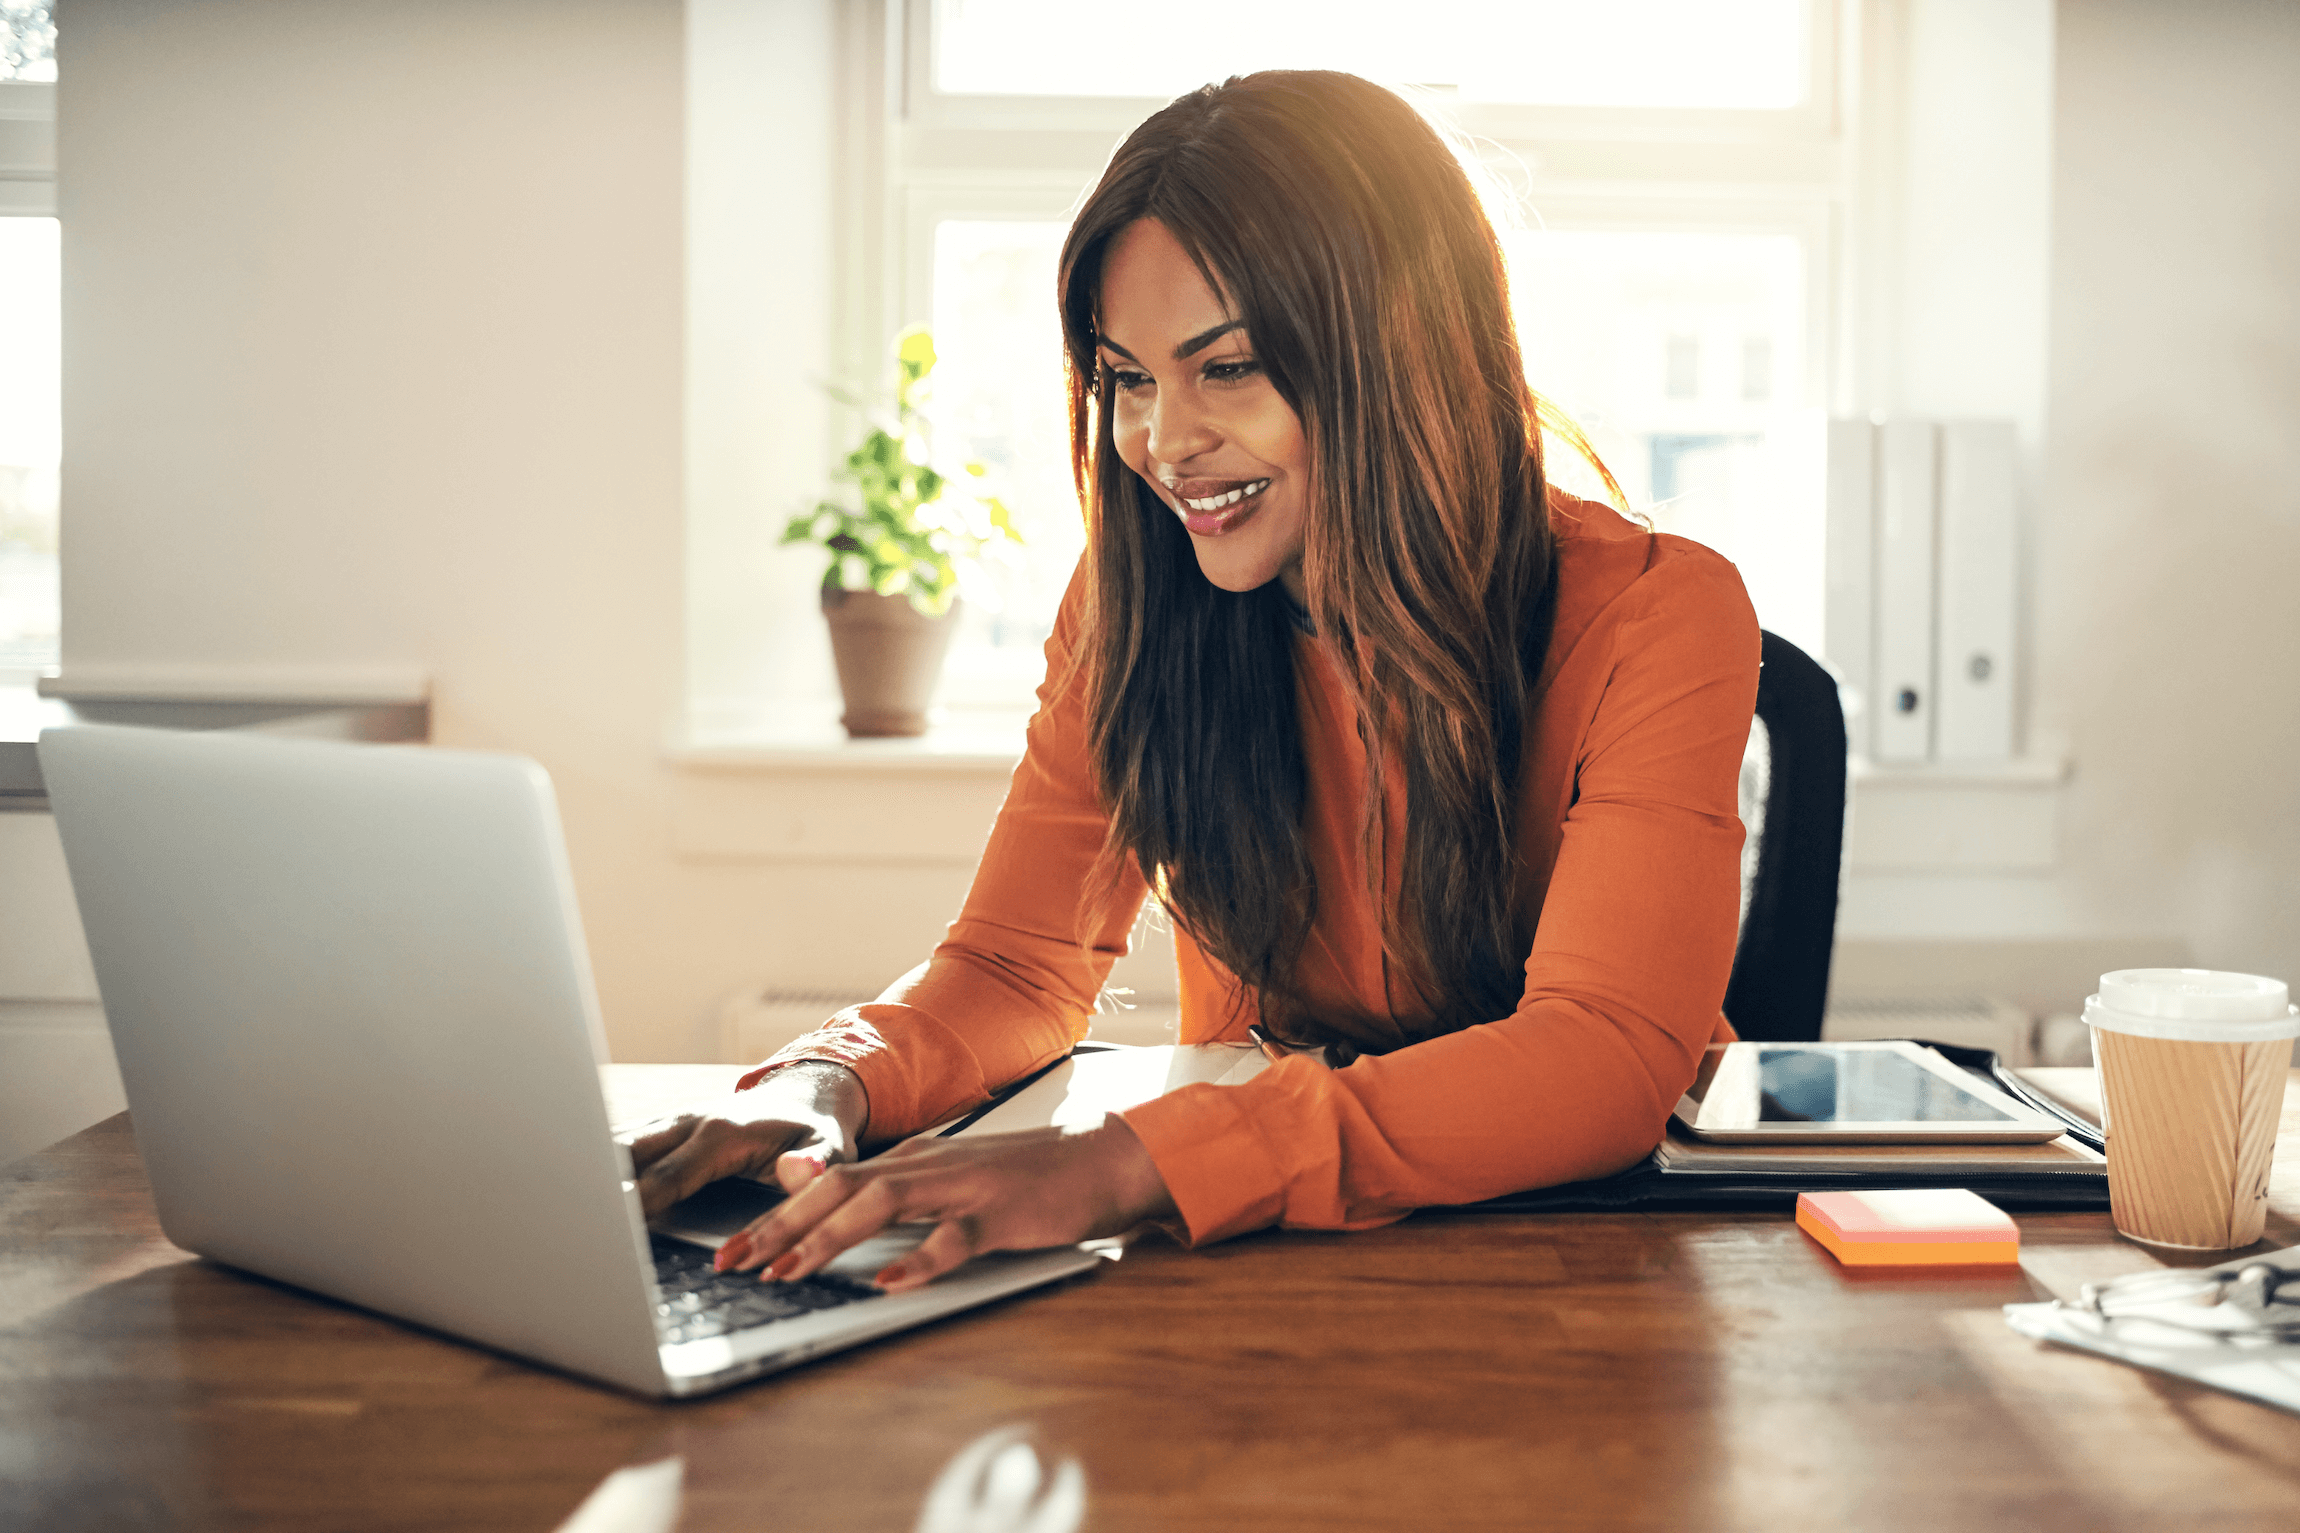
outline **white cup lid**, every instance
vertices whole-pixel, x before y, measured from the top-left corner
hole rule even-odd
[[[2128,1015],[2206,1022],[2256,1022],[2284,1018],[2291,1005],[2286,982],[2255,975],[2198,969],[2134,969],[2103,974],[2100,979],[2099,998],[2103,1005]]]
[[[2099,993],[2087,1000],[2083,1018],[2088,1025],[2108,1031],[2164,1039],[2209,1042],[2255,1042],[2300,1036],[2300,1009],[2290,1005],[2286,983],[2263,977],[2229,972],[2189,969],[2136,969],[2102,975]]]

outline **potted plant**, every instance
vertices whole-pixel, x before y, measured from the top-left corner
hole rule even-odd
[[[929,706],[957,618],[961,589],[978,595],[985,563],[1010,563],[1021,544],[1005,505],[983,491],[984,465],[936,458],[929,409],[936,352],[928,330],[915,326],[896,338],[897,385],[893,420],[875,423],[836,475],[857,488],[860,509],[829,499],[787,523],[781,542],[819,544],[832,555],[820,591],[845,708],[841,719],[850,737],[923,735]]]

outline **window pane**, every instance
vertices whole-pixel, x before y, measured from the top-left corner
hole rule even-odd
[[[1821,630],[1822,530],[1805,374],[1803,250],[1795,236],[1650,232],[1539,231],[1507,233],[1515,311],[1533,384],[1581,424],[1635,507],[1647,511],[1659,529],[1692,537],[1736,561],[1766,627],[1817,650]],[[1001,612],[968,612],[943,694],[952,707],[1010,702],[1038,677],[1039,650],[1084,537],[1069,475],[1054,284],[1062,223],[945,221],[935,239],[936,408],[941,429],[962,434],[972,454],[989,465],[1031,544]],[[1564,488],[1602,498],[1603,485],[1560,444],[1550,444],[1551,473]]]
[[[1339,69],[1384,81],[1425,85],[1474,101],[1575,106],[1776,109],[1800,105],[1806,92],[1806,0],[1422,0],[1405,11],[1393,0],[1239,4],[1236,0],[1164,0],[1153,12],[1064,0],[935,0],[935,87],[945,93],[1169,98],[1228,75],[1270,67]]]
[[[1504,233],[1511,265],[1512,299],[1530,378],[1539,391],[1574,416],[1636,507],[1648,511],[1658,529],[1689,536],[1737,563],[1764,625],[1817,653],[1821,634],[1823,508],[1814,487],[1818,464],[1804,369],[1805,273],[1801,243],[1790,235],[1545,230]],[[1602,488],[1565,447],[1550,445],[1551,476],[1575,492],[1601,497]]]
[[[54,82],[58,78],[54,53],[56,34],[50,3],[27,4],[19,0],[0,0],[0,80]]]
[[[57,551],[58,468],[60,457],[60,349],[59,224],[54,218],[0,217],[0,672],[53,668],[58,656],[59,598]]]
[[[1023,698],[1040,675],[1043,643],[1083,542],[1083,526],[1071,480],[1060,330],[1055,301],[1056,269],[1066,224],[1053,221],[950,221],[937,225],[934,247],[933,322],[938,354],[933,401],[938,432],[957,434],[972,457],[984,463],[1026,541],[1021,567],[1008,573],[999,611],[972,604],[963,618],[942,695],[951,706],[1006,704]]]

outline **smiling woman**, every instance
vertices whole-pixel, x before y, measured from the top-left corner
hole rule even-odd
[[[1209,285],[1197,262],[1164,224],[1145,216],[1117,235],[1102,267],[1103,310],[1098,364],[1113,402],[1112,441],[1123,464],[1172,508],[1194,540],[1193,549],[1206,579],[1224,591],[1244,593],[1279,579],[1298,603],[1305,599],[1301,563],[1305,532],[1308,461],[1301,421],[1256,359],[1244,320],[1231,318],[1231,305]]]
[[[765,1062],[721,1111],[664,1122],[632,1144],[651,1211],[720,1175],[773,1172],[795,1196],[720,1251],[720,1264],[802,1276],[890,1221],[933,1221],[935,1233],[881,1281],[924,1282],[978,1250],[1050,1245],[1173,1217],[1199,1242],[1271,1224],[1360,1229],[1412,1211],[1611,1172],[1649,1150],[1708,1042],[1731,1035],[1720,1013],[1739,905],[1736,781],[1755,690],[1758,630],[1737,574],[1719,556],[1552,489],[1543,470],[1540,403],[1524,382],[1500,244],[1447,143],[1399,97],[1347,74],[1269,71],[1184,95],[1128,136],[1072,224],[1060,261],[1075,474],[1087,511],[1087,549],[1057,616],[1029,742],[963,911],[925,965]],[[951,1117],[1070,1048],[1152,890],[1175,926],[1184,1043],[1245,1038],[1251,1026],[1305,1048],[1240,1087],[1189,1087],[1082,1131],[965,1139],[854,1164],[855,1153]]]

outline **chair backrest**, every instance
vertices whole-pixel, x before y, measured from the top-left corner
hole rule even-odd
[[[1818,663],[1786,639],[1764,631],[1755,714],[1764,736],[1766,768],[1750,830],[1754,845],[1746,903],[1723,1011],[1742,1039],[1792,1042],[1819,1039],[1824,1016],[1836,920],[1845,812],[1847,736],[1835,681]]]

